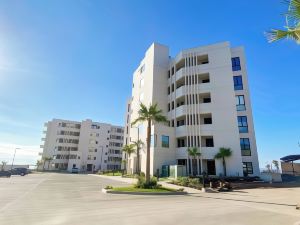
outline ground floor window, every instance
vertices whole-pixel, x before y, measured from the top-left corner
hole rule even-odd
[[[253,169],[252,162],[243,162],[243,172],[246,177],[248,174],[253,174]]]

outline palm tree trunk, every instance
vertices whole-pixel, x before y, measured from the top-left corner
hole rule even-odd
[[[151,121],[149,118],[148,122],[147,133],[147,145],[146,162],[146,175],[145,173],[146,179],[146,183],[149,183],[150,181],[150,152],[151,136]]]
[[[223,156],[223,166],[224,172],[224,176],[227,176],[226,171],[226,167],[225,158]]]
[[[136,152],[137,156],[137,161],[136,168],[136,172],[139,176],[140,173],[139,170],[139,166],[140,162],[138,161],[140,161],[139,156],[139,146],[137,146],[137,154]]]

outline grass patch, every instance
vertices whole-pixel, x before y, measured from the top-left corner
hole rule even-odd
[[[110,176],[122,176],[122,173],[120,172],[116,172],[112,173],[114,172],[108,172],[110,173],[105,173],[101,175]]]
[[[171,189],[162,187],[159,187],[151,189],[137,188],[133,186],[128,186],[124,187],[113,187],[112,189],[108,189],[113,191],[128,192],[134,192],[153,193],[163,193],[176,192],[176,190],[175,189]]]

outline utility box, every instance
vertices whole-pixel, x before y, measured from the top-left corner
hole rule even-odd
[[[187,176],[186,166],[182,165],[170,165],[170,174],[169,176],[173,178],[177,179],[177,177],[180,177]]]

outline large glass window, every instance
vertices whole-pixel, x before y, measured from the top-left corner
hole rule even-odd
[[[238,75],[240,76],[233,76],[234,86],[234,90],[243,90],[243,86],[242,75]]]
[[[169,136],[162,135],[161,142],[162,140],[162,147],[169,148]]]
[[[243,171],[245,176],[247,176],[249,174],[253,174],[253,169],[252,162],[243,162]]]
[[[246,110],[245,104],[244,95],[237,95],[236,98],[236,107],[237,111],[242,111]]]
[[[241,70],[240,59],[239,57],[236,57],[232,58],[232,69],[233,71],[237,71]]]
[[[240,144],[242,156],[251,156],[250,143],[249,138],[240,138]]]
[[[248,132],[248,128],[247,117],[245,116],[238,116],[238,122],[239,132],[242,133],[246,133]]]

